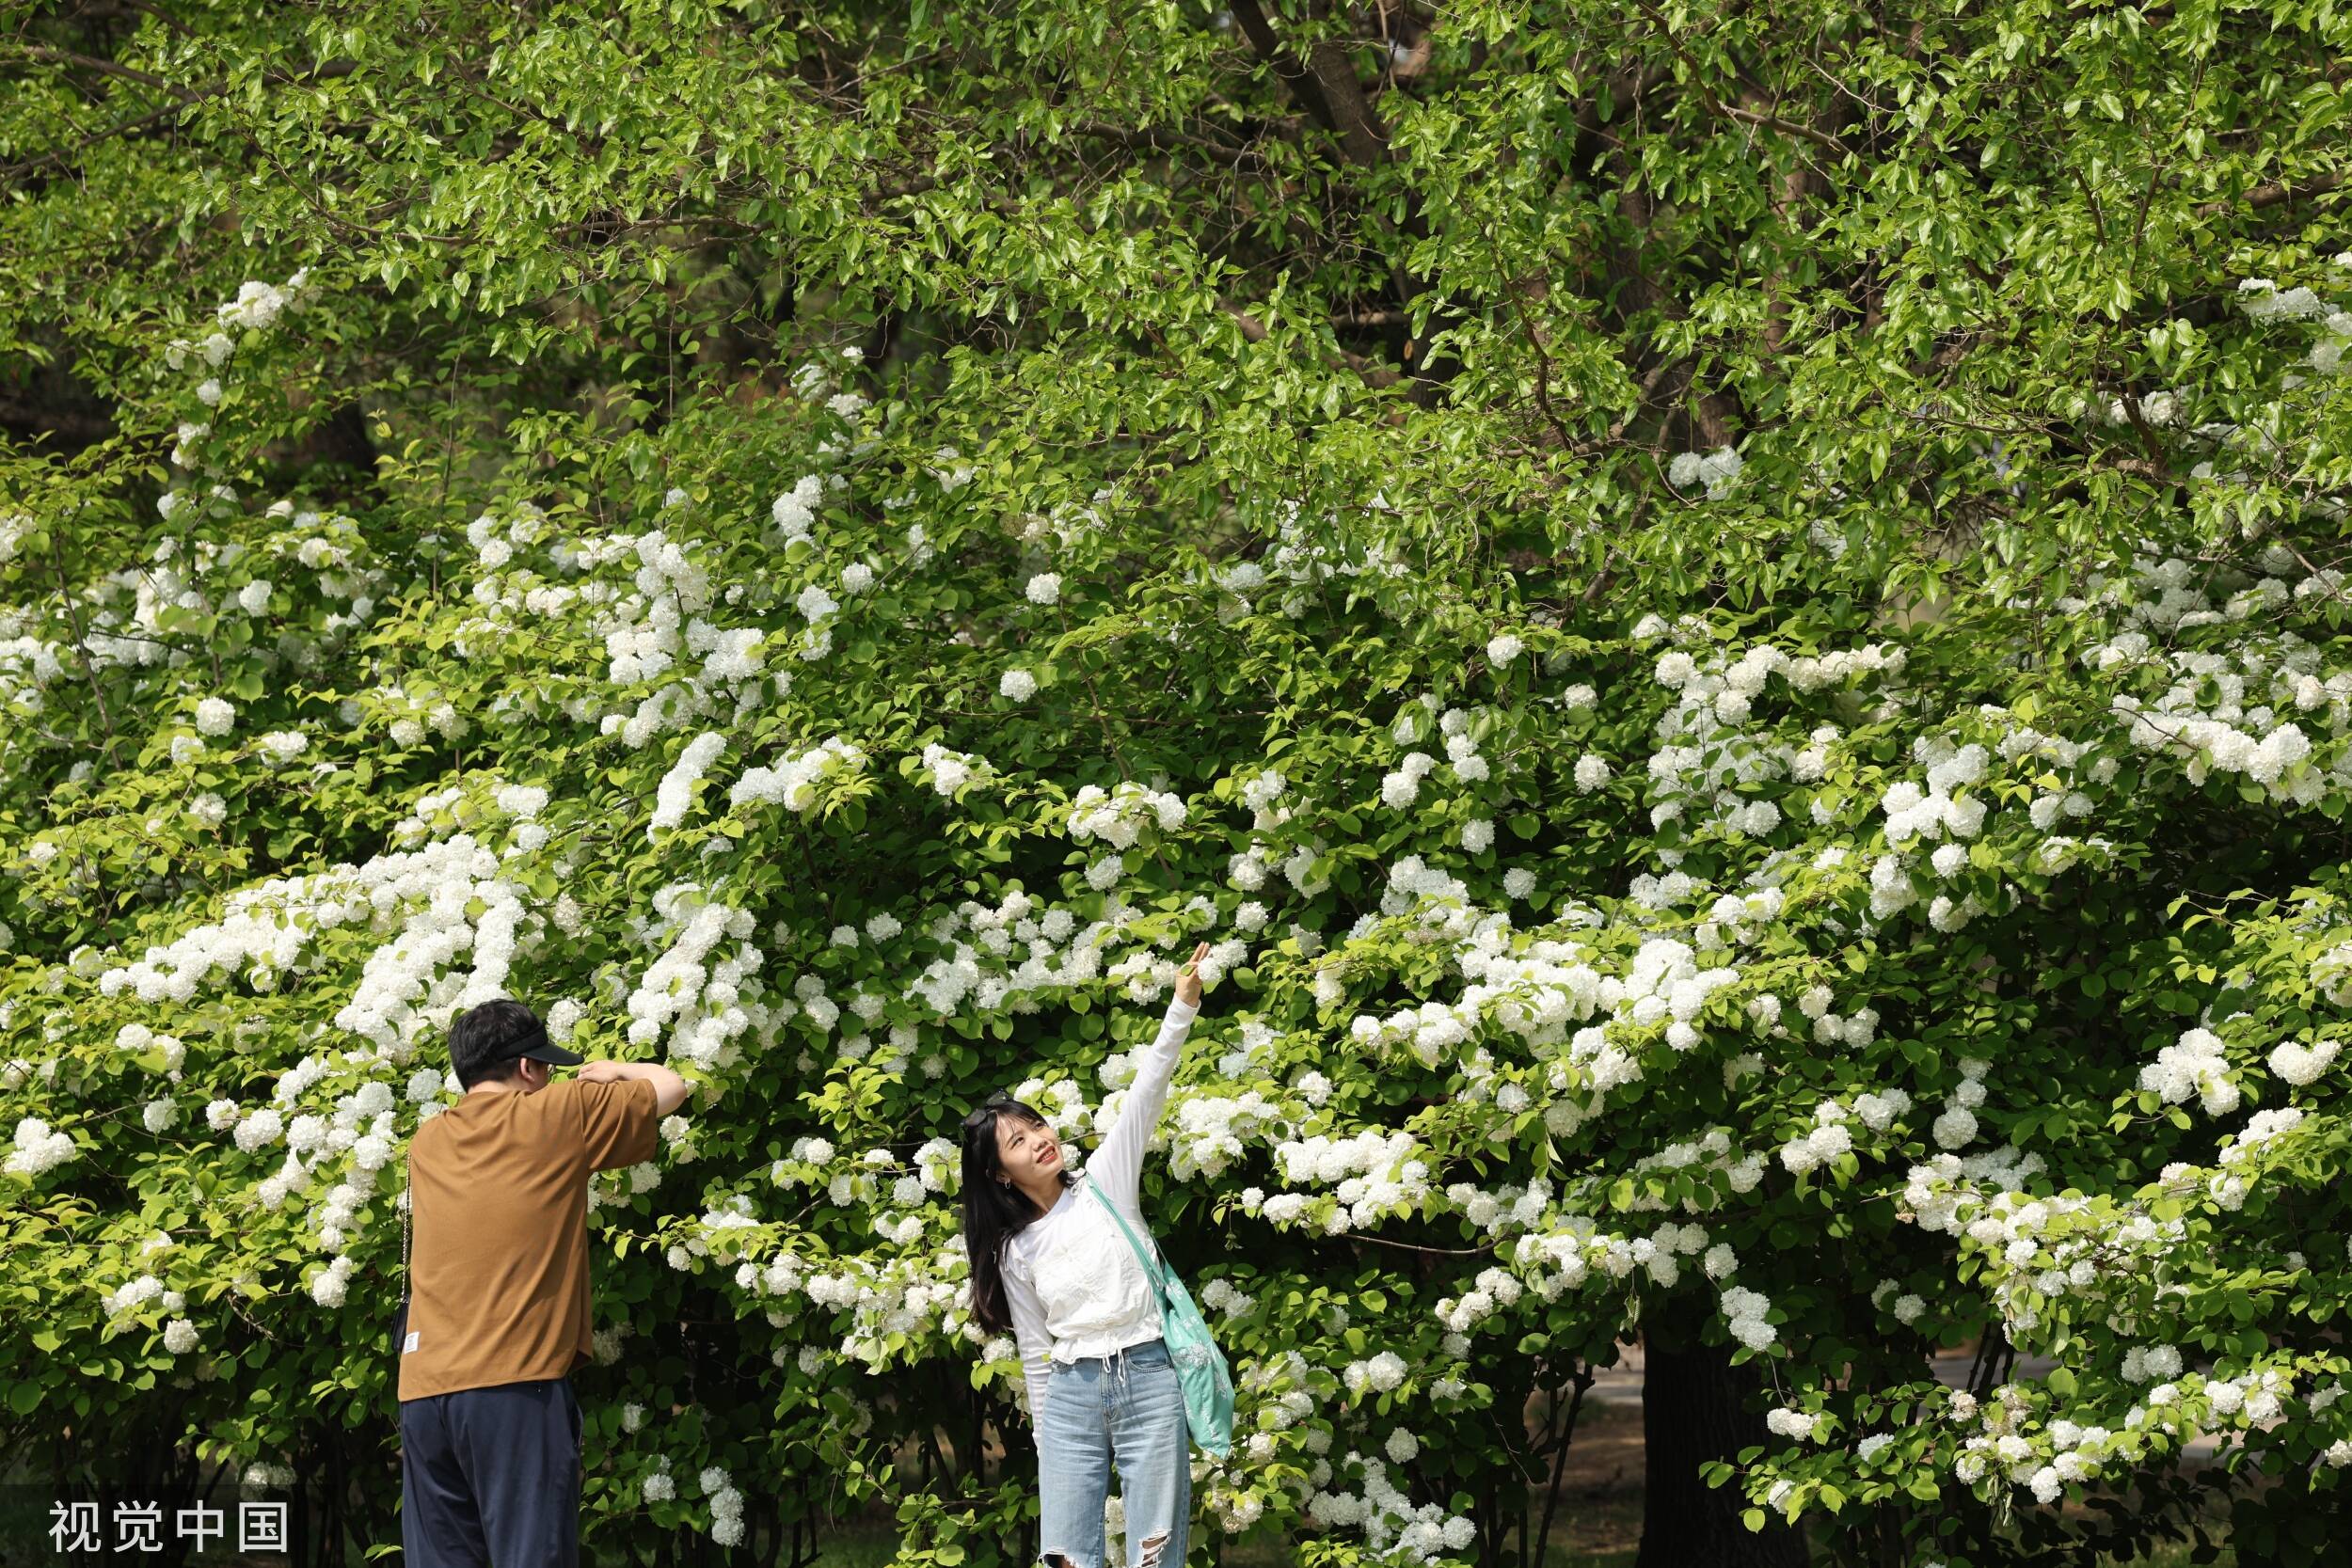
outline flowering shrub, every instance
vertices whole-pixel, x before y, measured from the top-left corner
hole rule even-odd
[[[441,1030],[466,1006],[521,995],[578,1051],[670,1061],[695,1085],[652,1161],[591,1183],[598,1319],[588,1396],[591,1540],[800,1555],[827,1512],[895,1504],[905,1562],[1019,1561],[1029,1490],[1015,1350],[964,1314],[954,1118],[998,1086],[1040,1107],[1079,1155],[1109,1120],[1181,955],[1208,940],[1211,997],[1147,1172],[1161,1234],[1235,1366],[1237,1449],[1195,1475],[1203,1537],[1297,1536],[1302,1562],[1470,1563],[1525,1547],[1530,1400],[1554,1459],[1584,1378],[1630,1338],[1719,1391],[1749,1441],[1677,1460],[1654,1530],[1720,1514],[1784,1561],[1798,1521],[1851,1560],[1981,1564],[2179,1534],[2211,1502],[2265,1560],[2317,1560],[2352,1467],[2342,1042],[2352,994],[2352,650],[2344,636],[2352,255],[2308,206],[2334,184],[2342,127],[2260,87],[2341,50],[2325,20],[2232,17],[2216,49],[2064,18],[1943,17],[1898,50],[1883,19],[1837,34],[1868,93],[1821,96],[1817,8],[1689,26],[1593,8],[1483,8],[1394,36],[1375,114],[1293,62],[1290,16],[1073,13],[1038,32],[991,14],[778,28],[743,8],[620,7],[612,34],[453,17],[453,42],[355,4],[296,37],[139,23],[101,95],[60,62],[15,136],[106,148],[102,201],[35,191],[0,238],[12,347],[66,342],[109,414],[79,450],[0,454],[0,1190],[10,1259],[0,1334],[12,1451],[136,1476],[175,1442],[389,1539],[389,1355],[405,1139],[453,1098]],[[193,202],[254,244],[137,253],[157,281],[64,297],[58,234],[135,246]],[[197,82],[170,109],[205,184],[123,127],[150,82]],[[974,84],[1069,72],[1104,98],[1083,129],[1041,97],[1016,114]],[[1118,64],[1140,36],[1168,70],[1147,88]],[[2166,112],[2128,126],[2106,72]],[[2060,1513],[2092,1495],[2130,1499],[2117,1522]],[[2200,1437],[2229,1463],[2174,1485]],[[1977,1346],[1952,1387],[1930,1356]]]

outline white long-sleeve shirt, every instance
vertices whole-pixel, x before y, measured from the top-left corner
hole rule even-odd
[[[1138,1201],[1141,1161],[1160,1120],[1172,1075],[1198,1008],[1173,1000],[1156,1037],[1136,1058],[1135,1073],[1116,1120],[1090,1159],[1048,1212],[1005,1243],[1003,1284],[1022,1356],[1032,1424],[1040,1415],[1052,1363],[1102,1355],[1160,1337],[1160,1314],[1149,1279],[1114,1219],[1086,1188],[1098,1187],[1117,1207],[1157,1262],[1161,1257]]]

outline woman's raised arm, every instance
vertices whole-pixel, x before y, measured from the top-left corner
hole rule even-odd
[[[1087,1176],[1132,1212],[1139,1210],[1139,1179],[1142,1157],[1159,1123],[1172,1077],[1201,997],[1198,968],[1210,950],[1203,942],[1180,974],[1176,991],[1155,1038],[1136,1055],[1136,1072],[1117,1120],[1087,1164]]]

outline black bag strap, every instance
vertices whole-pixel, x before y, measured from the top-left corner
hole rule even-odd
[[[400,1210],[403,1228],[402,1288],[401,1303],[405,1308],[410,1298],[410,1261],[411,1229],[410,1210],[412,1201],[413,1184],[412,1174],[405,1170],[404,1186],[398,1204]]]

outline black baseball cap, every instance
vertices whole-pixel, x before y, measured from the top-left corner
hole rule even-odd
[[[585,1060],[582,1055],[552,1043],[542,1026],[535,1026],[532,1030],[501,1051],[495,1060],[527,1057],[553,1066],[578,1066]]]

